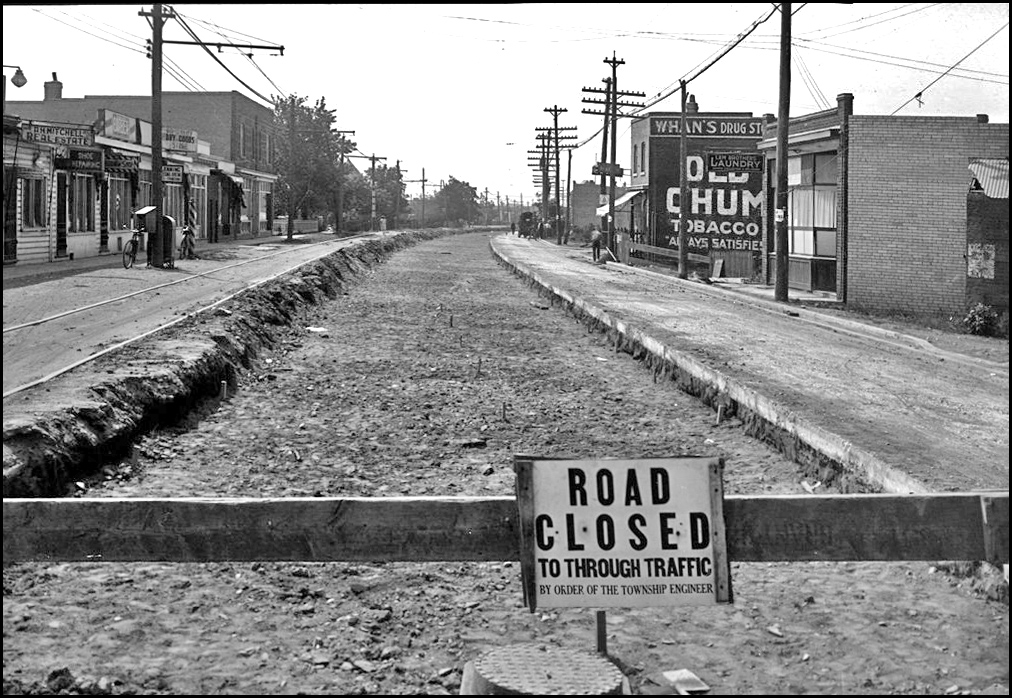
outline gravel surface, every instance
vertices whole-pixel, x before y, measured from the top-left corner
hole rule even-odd
[[[224,402],[138,441],[136,460],[110,465],[78,497],[513,495],[512,455],[587,458],[699,455],[723,457],[727,494],[804,494],[812,485],[787,458],[745,435],[735,418],[716,424],[712,410],[662,381],[494,262],[486,233],[469,233],[419,243],[396,254],[282,333]],[[18,564],[4,569],[4,693],[287,694],[457,694],[465,663],[492,649],[522,642],[593,651],[597,632],[593,608],[531,614],[524,608],[517,562],[489,563]],[[1008,605],[987,600],[942,565],[895,563],[732,563],[735,604],[689,609],[608,610],[608,651],[638,693],[671,693],[659,673],[689,668],[720,694],[871,694],[1008,693]]]

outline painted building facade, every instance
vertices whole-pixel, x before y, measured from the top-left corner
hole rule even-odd
[[[686,151],[683,159],[681,131],[682,114],[678,112],[655,112],[634,120],[631,125],[631,190],[641,190],[640,203],[632,199],[635,233],[650,246],[677,250],[682,206],[687,206],[686,237],[689,254],[709,257],[712,262],[723,259],[725,275],[752,277],[761,266],[764,201],[762,159],[756,150],[763,133],[763,119],[744,112],[700,112],[691,94],[685,110]],[[681,164],[684,159],[689,191],[681,195]]]

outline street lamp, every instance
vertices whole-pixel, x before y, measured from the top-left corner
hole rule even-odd
[[[27,80],[20,66],[3,64],[4,69],[12,68],[16,70],[15,75],[11,78],[11,82],[17,87],[20,88],[27,84]],[[5,72],[4,76],[3,93],[3,113],[6,114],[6,92],[7,78]]]

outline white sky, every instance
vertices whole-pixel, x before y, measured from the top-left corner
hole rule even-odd
[[[692,77],[729,43],[775,7],[769,3],[567,4],[350,5],[186,4],[173,6],[203,41],[284,45],[284,56],[256,49],[251,60],[235,49],[215,54],[243,81],[265,96],[295,93],[336,109],[336,128],[353,130],[361,153],[382,156],[391,167],[399,159],[409,181],[425,174],[431,188],[452,175],[491,195],[531,201],[536,192],[527,152],[536,148],[536,128],[553,125],[546,108],[563,107],[559,126],[575,126],[578,148],[572,156],[573,180],[590,180],[592,164],[600,159],[602,117],[582,114],[581,109],[601,110],[601,105],[584,104],[583,87],[601,87],[612,68],[603,61],[614,56],[626,62],[617,69],[619,89],[643,92],[650,111],[679,111],[679,79]],[[992,122],[1009,122],[1009,3],[894,4],[890,3],[820,4],[794,3],[791,113],[795,116],[835,106],[838,93],[851,92],[857,114],[988,115]],[[3,62],[21,67],[29,82],[20,90],[9,83],[14,69],[4,67],[9,99],[42,100],[44,84],[56,71],[68,98],[94,94],[151,94],[150,61],[144,57],[144,41],[152,36],[147,20],[137,14],[152,5],[3,5]],[[702,111],[778,112],[780,14],[776,12],[744,41],[688,85]],[[233,90],[255,96],[197,46],[167,45],[163,90]],[[618,160],[629,168],[629,118],[619,123]],[[173,40],[190,40],[179,22],[169,21],[164,37]],[[408,194],[421,193],[421,183],[408,183]],[[188,76],[186,86],[169,71]],[[912,99],[923,90],[922,105]]]

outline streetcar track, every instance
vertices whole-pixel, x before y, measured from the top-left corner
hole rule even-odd
[[[43,384],[94,360],[111,353],[221,305],[250,290],[280,277],[314,260],[301,262],[258,281],[248,283],[241,288],[225,297],[175,318],[154,328],[111,345],[33,381],[15,387],[2,394],[4,400],[13,395]],[[35,321],[4,329],[4,334],[11,330],[36,326],[141,294],[149,292],[246,264],[267,259],[290,251],[288,248],[277,252],[247,260],[144,289],[112,299],[105,300]],[[357,235],[340,238],[340,242],[362,238],[376,233],[369,232]],[[310,243],[300,249],[332,243],[336,240],[326,240],[318,243]]]
[[[209,277],[213,274],[233,268],[256,262],[262,261],[291,251],[289,247],[262,256],[223,266],[204,272],[189,275],[179,279],[149,287],[116,297],[107,299],[28,322],[3,328],[3,334],[41,325],[50,322],[75,314],[165,288],[203,277]],[[320,242],[310,243],[298,249],[305,249],[311,247],[333,243],[336,240],[325,240]],[[358,235],[341,238],[338,241],[345,241],[359,238],[366,234]]]

